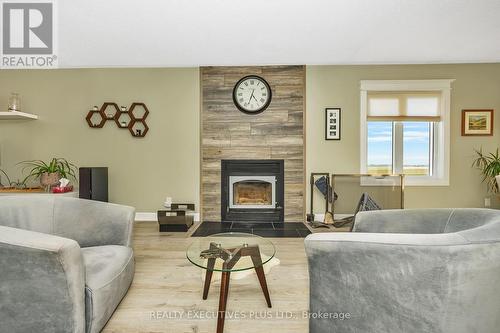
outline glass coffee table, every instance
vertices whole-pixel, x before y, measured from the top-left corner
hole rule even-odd
[[[206,270],[203,292],[203,300],[207,299],[213,272],[222,272],[219,302],[219,309],[217,317],[217,333],[223,333],[225,315],[229,286],[231,272],[241,271],[254,269],[257,275],[269,309],[272,307],[266,280],[264,272],[263,265],[272,259],[275,254],[275,248],[272,242],[264,238],[251,234],[227,232],[196,239],[187,250],[187,259],[193,264]]]

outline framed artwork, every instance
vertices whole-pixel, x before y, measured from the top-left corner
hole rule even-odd
[[[494,122],[494,114],[493,110],[462,110],[462,119],[461,136],[489,136],[493,135]]]
[[[325,140],[341,140],[341,108],[325,108]]]

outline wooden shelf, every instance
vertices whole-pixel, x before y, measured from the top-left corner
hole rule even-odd
[[[0,112],[0,120],[34,120],[38,119],[38,116],[33,114],[23,112],[15,111],[7,111],[5,112]]]
[[[13,192],[9,191],[0,191],[0,197],[5,196],[23,196],[34,195],[55,196],[68,197],[72,197],[79,198],[79,193],[77,189],[76,191],[63,193],[40,192],[30,191]]]
[[[12,193],[45,193],[46,191],[42,188],[32,188],[20,189],[14,188],[8,187],[10,188],[0,188],[0,194],[5,193],[9,194]]]

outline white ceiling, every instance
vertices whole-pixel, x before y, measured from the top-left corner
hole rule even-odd
[[[130,67],[283,64],[352,64],[494,62],[500,62],[500,0],[494,0],[237,0],[58,0],[59,67]]]

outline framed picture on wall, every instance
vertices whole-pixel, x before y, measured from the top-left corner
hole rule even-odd
[[[341,108],[325,108],[325,140],[341,140]]]
[[[493,135],[494,122],[494,114],[493,110],[462,110],[462,123],[461,132],[462,136],[489,136]]]

